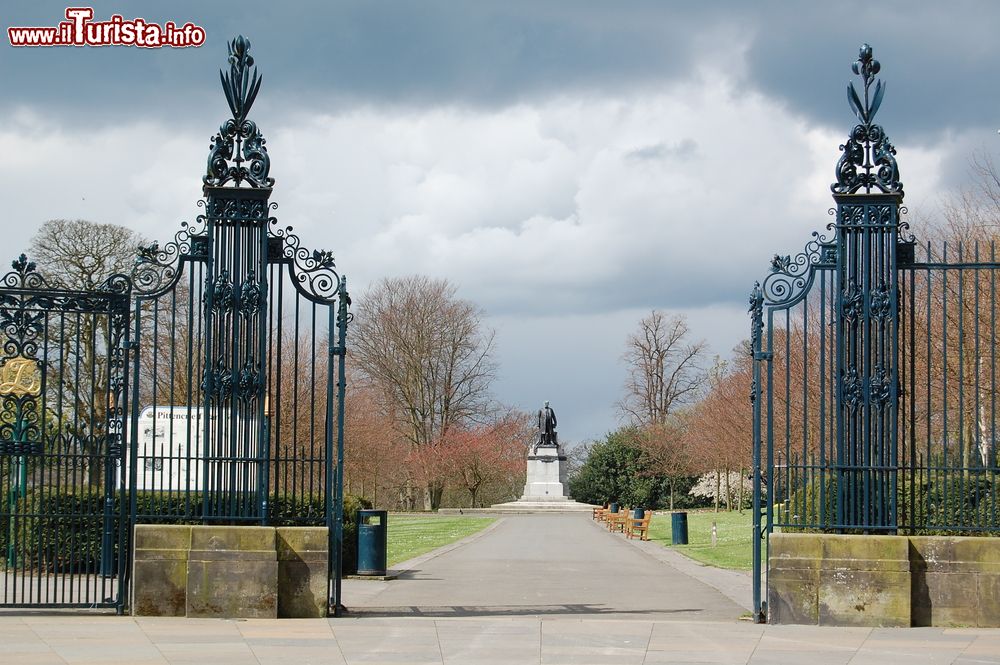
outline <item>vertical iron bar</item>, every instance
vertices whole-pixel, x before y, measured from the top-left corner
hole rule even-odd
[[[751,396],[753,419],[752,466],[752,476],[753,523],[752,540],[753,596],[754,620],[757,624],[766,621],[761,595],[761,579],[762,575],[761,544],[764,537],[761,522],[762,497],[761,440],[761,349],[763,329],[762,307],[763,299],[759,285],[756,285],[751,296],[751,345],[753,375]]]
[[[346,387],[345,365],[346,355],[346,338],[348,322],[348,302],[349,304],[346,276],[341,278],[338,294],[338,307],[336,322],[338,336],[337,343],[337,450],[336,485],[334,501],[335,514],[331,516],[329,509],[331,501],[330,492],[330,465],[332,442],[331,431],[332,421],[331,412],[333,388],[332,382],[333,378],[329,362],[327,373],[327,420],[326,437],[327,446],[326,500],[328,529],[331,517],[333,521],[335,557],[334,576],[334,614],[337,615],[342,606],[341,585],[343,570],[343,521],[344,517],[343,494],[344,450],[344,406]],[[329,326],[333,324],[333,309],[329,307]]]

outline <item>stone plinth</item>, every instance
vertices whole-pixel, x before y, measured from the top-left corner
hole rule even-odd
[[[540,445],[528,455],[526,483],[522,497],[516,501],[492,505],[486,512],[534,513],[539,512],[590,512],[594,506],[577,502],[566,496],[567,472],[566,456],[561,455],[558,445]]]
[[[566,457],[561,455],[557,445],[540,445],[527,458],[527,477],[522,499],[527,500],[564,497],[566,495],[565,488],[567,476]]]
[[[278,567],[278,618],[323,618],[327,616],[329,546],[328,531],[326,527],[281,527],[276,529]]]
[[[772,623],[800,623],[839,626],[880,626],[907,627],[911,625],[910,606],[910,570],[908,544],[905,537],[810,534],[772,534],[770,543],[771,551],[768,575],[768,620]]]
[[[285,527],[137,525],[135,529],[132,612],[136,615],[236,618],[318,618],[327,616],[329,543],[327,527]]]
[[[200,526],[192,529],[192,539],[188,562],[186,617],[209,618],[277,618],[278,568],[274,528],[242,526]]]
[[[136,525],[134,537],[133,588],[133,614],[145,616],[185,616],[187,592],[188,555],[191,543],[191,526],[169,525]]]
[[[909,537],[912,578],[912,608],[914,625],[1000,627],[1000,538],[976,537]]]
[[[768,564],[768,621],[772,623],[847,626],[960,626],[1000,627],[1000,538],[931,536],[926,537],[776,533],[770,537],[770,556]]]

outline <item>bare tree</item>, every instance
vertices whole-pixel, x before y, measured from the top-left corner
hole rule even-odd
[[[485,489],[492,487],[523,485],[526,453],[535,436],[534,418],[528,414],[512,411],[499,417],[494,423],[467,428],[453,427],[443,443],[443,461],[452,479],[470,494],[472,508],[477,508],[477,499]]]
[[[483,312],[473,303],[457,298],[455,286],[447,281],[418,276],[382,280],[361,297],[356,308],[357,329],[355,347],[361,369],[382,396],[386,411],[398,413],[400,431],[415,449],[414,459],[432,461],[437,458],[426,449],[438,445],[452,427],[482,420],[490,411],[489,389],[496,367],[492,359],[494,333],[482,325]],[[428,467],[416,476],[423,478],[425,508],[434,509],[439,506],[444,486],[443,478]]]
[[[369,499],[377,507],[386,507],[398,501],[400,490],[405,485],[410,447],[394,426],[394,417],[380,409],[375,391],[365,380],[354,373],[349,373],[347,383],[345,436],[345,475],[346,491]]]
[[[678,409],[694,401],[706,380],[708,374],[702,365],[706,351],[706,344],[702,340],[690,342],[687,321],[682,315],[668,315],[658,310],[654,310],[640,321],[638,330],[628,337],[622,359],[627,363],[628,372],[623,399],[619,402],[620,411],[626,419],[639,426],[665,425]]]
[[[53,392],[48,398],[54,412],[61,414],[60,428],[67,433],[67,443],[78,448],[89,457],[89,482],[97,483],[99,466],[96,462],[104,442],[108,405],[108,354],[111,343],[107,321],[98,316],[71,316],[63,314],[47,328],[50,339],[45,361]],[[78,220],[57,219],[45,222],[31,240],[29,251],[39,270],[50,284],[67,289],[93,291],[101,287],[111,275],[128,273],[134,261],[136,249],[144,240],[140,235],[124,227]]]
[[[752,423],[752,411],[748,396],[751,389],[752,367],[748,354],[738,347],[736,356],[732,362],[717,361],[710,373],[706,394],[694,405],[685,411],[683,418],[684,445],[691,451],[691,457],[698,462],[692,469],[699,473],[707,473],[714,476],[714,491],[709,495],[714,498],[716,512],[723,497],[729,510],[734,505],[743,510],[745,483],[741,480],[735,484],[736,497],[733,502],[733,480],[744,478],[751,463]],[[778,356],[778,362],[784,362],[784,357]]]
[[[134,263],[137,247],[148,242],[139,234],[122,226],[78,220],[57,219],[44,222],[30,242],[30,256],[49,282],[67,288],[86,290],[94,290],[113,274],[129,274]]]

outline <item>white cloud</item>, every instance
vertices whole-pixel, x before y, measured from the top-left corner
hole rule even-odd
[[[6,156],[0,163],[0,175],[5,187],[5,254],[12,256],[27,249],[30,239],[44,221],[57,218],[79,219],[124,225],[153,238],[168,239],[182,220],[194,218],[198,211],[194,204],[201,192],[200,171],[205,161],[208,142],[192,136],[175,136],[160,124],[138,123],[92,131],[88,127],[61,126],[24,108],[14,116],[14,121],[0,130],[0,152]]]

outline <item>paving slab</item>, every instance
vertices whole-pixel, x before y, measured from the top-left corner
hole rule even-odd
[[[0,614],[0,632],[14,639],[4,641],[0,662],[16,665],[47,664],[135,663],[167,665],[176,663],[274,665],[302,664],[364,665],[396,663],[442,665],[482,664],[486,665],[617,664],[702,663],[746,665],[793,663],[797,665],[954,663],[965,665],[1000,665],[1000,629],[885,629],[800,626],[766,626],[734,621],[660,621],[577,617],[363,618],[308,620],[191,620],[109,616],[98,622],[79,623],[71,616],[50,617],[41,633],[32,630],[37,624],[13,613]]]

